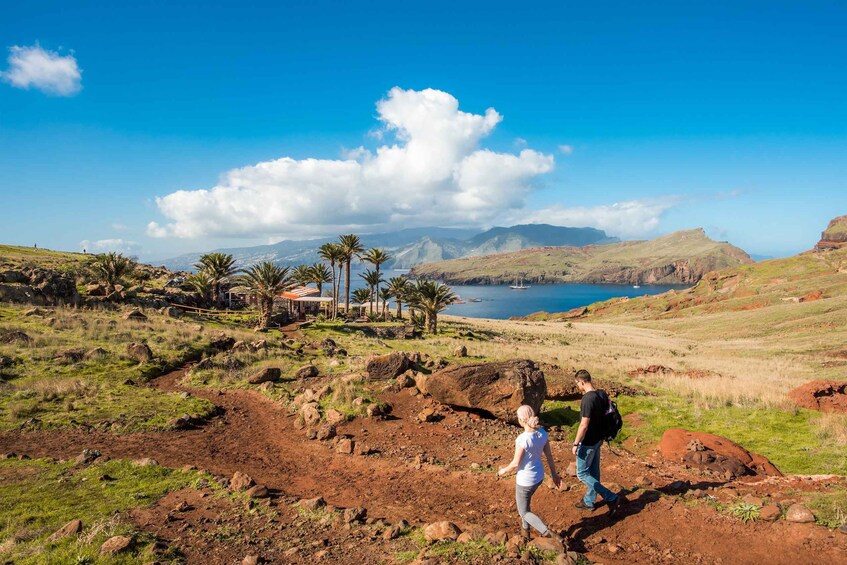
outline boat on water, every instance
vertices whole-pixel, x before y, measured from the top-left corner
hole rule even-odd
[[[477,298],[470,298],[469,297],[468,302],[481,302],[481,299]]]
[[[633,285],[632,288],[637,289],[641,288],[639,287],[641,286],[637,283]]]
[[[524,286],[522,277],[519,283],[514,285],[509,286],[513,290],[525,290],[530,288],[530,286]]]

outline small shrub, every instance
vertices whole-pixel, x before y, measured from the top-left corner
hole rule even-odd
[[[760,516],[760,507],[756,505],[742,502],[740,502],[729,508],[729,513],[746,523],[747,522],[755,521]]]

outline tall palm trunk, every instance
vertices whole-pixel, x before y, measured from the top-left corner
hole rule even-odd
[[[273,298],[272,298],[262,300],[261,308],[260,327],[262,329],[266,329],[269,327],[272,314],[273,306]]]
[[[402,304],[400,300],[396,299],[397,304],[396,315],[398,319],[402,320]]]
[[[332,282],[331,295],[333,300],[332,305],[332,311],[330,314],[333,319],[335,316],[335,311],[336,299],[335,301],[336,293],[336,285],[337,281],[336,274],[335,261],[330,262],[332,274]]]
[[[346,268],[345,273],[345,314],[349,314],[350,304],[350,270],[351,260],[347,260],[345,263]]]

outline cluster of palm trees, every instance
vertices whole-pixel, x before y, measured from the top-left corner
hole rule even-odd
[[[126,257],[119,253],[110,252],[97,255],[92,259],[88,266],[94,278],[105,286],[106,294],[111,294],[114,290],[116,285],[122,282],[124,278],[132,276],[135,272],[136,264],[132,259]]]
[[[437,333],[437,315],[456,299],[456,295],[444,284],[424,280],[412,281],[402,276],[383,279],[381,267],[393,257],[380,248],[365,249],[356,234],[339,235],[338,242],[324,244],[319,249],[319,255],[329,266],[322,262],[294,267],[282,267],[270,262],[262,262],[245,269],[237,268],[235,258],[230,254],[215,252],[204,254],[195,265],[197,272],[187,277],[186,281],[205,303],[220,307],[224,305],[225,290],[232,283],[242,286],[256,299],[260,309],[260,328],[265,329],[269,326],[275,299],[283,292],[297,285],[315,284],[319,293],[323,293],[323,285],[331,282],[332,309],[330,313],[332,318],[338,317],[343,275],[345,309],[349,312],[352,300],[363,305],[367,304],[371,317],[388,319],[388,301],[393,298],[396,304],[396,318],[403,319],[403,304],[409,307],[412,320],[416,319],[415,310],[423,314],[423,325],[427,332]],[[111,253],[97,256],[92,267],[106,285],[113,288],[119,279],[132,271],[135,263],[119,254]],[[351,291],[351,264],[355,257],[373,266],[359,274],[367,287]]]

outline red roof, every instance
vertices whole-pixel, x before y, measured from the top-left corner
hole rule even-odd
[[[295,300],[303,297],[308,296],[318,295],[319,293],[318,289],[312,287],[300,286],[281,293],[279,296],[283,298],[291,300]]]

